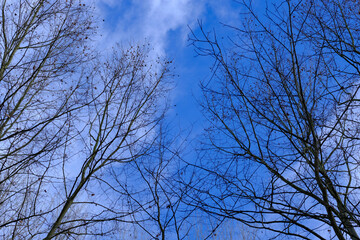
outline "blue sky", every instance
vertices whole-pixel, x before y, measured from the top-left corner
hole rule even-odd
[[[201,81],[209,79],[211,75],[212,58],[197,56],[188,39],[191,30],[199,32],[198,21],[202,22],[204,29],[226,35],[228,31],[220,23],[235,24],[240,19],[236,9],[237,5],[231,0],[131,0],[94,0],[99,16],[101,38],[97,40],[98,48],[110,51],[116,42],[125,47],[129,44],[133,44],[139,42],[148,41],[155,47],[155,53],[173,60],[176,75],[174,79],[175,86],[171,93],[171,108],[168,115],[171,125],[184,130],[184,135],[188,134],[190,129],[193,137],[197,136],[202,133],[203,125],[207,124],[203,119],[198,101],[202,97],[199,85]],[[204,234],[208,234],[206,225],[200,224],[197,228],[204,228]],[[224,235],[228,228],[218,231]],[[202,232],[196,228],[195,231]],[[175,128],[175,132],[180,131]]]
[[[96,8],[101,18],[99,22],[102,23],[101,30],[102,36],[99,42],[99,47],[106,48],[110,48],[115,43],[119,43],[125,45],[138,42],[147,41],[151,42],[154,47],[157,54],[169,58],[174,61],[175,73],[178,76],[174,79],[176,87],[170,95],[173,97],[172,108],[169,115],[178,122],[183,129],[195,125],[201,125],[201,115],[197,100],[200,94],[199,87],[199,82],[209,78],[211,74],[209,70],[212,59],[196,56],[193,46],[189,46],[188,37],[190,30],[198,31],[198,21],[202,22],[205,29],[220,31],[224,31],[219,22],[233,24],[238,20],[238,12],[234,10],[236,4],[231,0],[224,0],[220,1],[212,0],[113,0],[95,0],[96,4]]]
[[[98,48],[109,49],[116,43],[120,43],[125,47],[130,44],[146,41],[150,42],[155,49],[156,54],[174,60],[175,73],[178,77],[174,79],[175,87],[171,93],[172,100],[170,113],[170,117],[176,121],[182,129],[192,126],[195,134],[201,133],[201,126],[204,122],[197,99],[201,98],[199,83],[203,80],[209,79],[211,75],[210,68],[212,64],[211,58],[200,57],[196,55],[193,47],[189,45],[188,37],[191,29],[195,32],[199,32],[198,21],[202,22],[205,31],[216,31],[218,36],[228,36],[232,31],[221,25],[223,23],[232,26],[238,26],[240,18],[239,7],[234,0],[131,0],[94,0],[99,15],[100,29],[102,36],[98,41]],[[253,1],[255,10],[261,15],[265,8],[262,1]]]

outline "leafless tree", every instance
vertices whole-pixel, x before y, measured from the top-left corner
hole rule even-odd
[[[133,213],[114,198],[116,190],[110,188],[116,181],[104,175],[108,168],[124,167],[126,162],[133,161],[146,154],[154,140],[155,127],[163,116],[166,105],[163,100],[165,96],[170,75],[169,61],[154,57],[148,44],[132,46],[125,50],[115,45],[112,52],[104,56],[90,49],[88,40],[96,34],[96,29],[92,24],[91,9],[84,2],[75,0],[33,0],[2,0],[1,7],[0,52],[1,56],[0,79],[0,193],[0,236],[4,239],[80,239],[89,236],[111,236],[119,227],[119,223],[128,221]]]
[[[85,39],[95,31],[87,15],[83,4],[77,4],[73,1],[1,1],[0,48],[1,63],[0,72],[0,139],[1,143],[0,158],[0,195],[1,201],[0,234],[3,239],[29,238],[29,225],[36,220],[38,224],[34,225],[34,231],[42,220],[43,211],[41,199],[39,198],[44,176],[52,164],[51,160],[54,150],[63,144],[68,131],[68,122],[72,111],[76,110],[80,106],[73,101],[80,86],[78,81],[72,77],[80,64],[90,58],[90,52],[83,43]]]
[[[198,202],[198,207],[209,213],[240,221],[251,227],[268,230],[267,238],[304,239],[359,239],[360,214],[359,143],[360,136],[359,107],[360,40],[359,29],[360,22],[359,5],[356,1],[340,0],[319,1],[305,0],[270,1],[263,10],[255,3],[239,0],[242,22],[237,26],[227,26],[233,35],[222,38],[201,28],[201,33],[192,35],[193,42],[199,54],[214,57],[213,77],[202,85],[204,95],[203,109],[210,123],[207,132],[207,140],[203,146],[203,156],[196,167],[201,181],[194,186],[193,196]]]
[[[156,130],[156,137],[147,154],[140,157],[137,161],[133,161],[127,164],[127,166],[121,169],[111,169],[109,176],[117,181],[115,188],[119,190],[119,195],[122,195],[127,206],[134,214],[131,215],[132,222],[129,232],[133,234],[127,237],[136,239],[132,231],[139,234],[143,232],[141,239],[148,237],[152,239],[188,239],[191,235],[192,228],[195,223],[192,216],[195,211],[195,207],[185,204],[184,198],[189,187],[182,184],[182,178],[181,167],[183,163],[182,158],[185,154],[187,146],[187,140],[176,134],[163,120]]]
[[[45,239],[49,239],[60,234],[69,233],[68,229],[74,226],[90,225],[95,222],[120,221],[126,221],[125,217],[134,214],[115,202],[114,195],[117,191],[112,185],[116,183],[115,179],[108,179],[103,172],[110,167],[117,168],[126,167],[125,163],[133,161],[146,154],[153,140],[155,127],[163,116],[166,106],[161,100],[166,92],[166,80],[169,76],[168,61],[163,62],[159,59],[155,60],[156,66],[152,66],[148,54],[150,54],[148,43],[140,46],[134,46],[125,51],[114,50],[113,54],[103,62],[99,61],[86,78],[89,84],[88,97],[90,101],[86,109],[79,112],[79,118],[75,128],[78,133],[74,140],[83,151],[77,153],[74,147],[68,146],[73,142],[67,141],[65,145],[68,151],[64,150],[64,161],[62,169],[63,174],[62,178],[63,184],[62,199],[56,207],[59,211],[50,222],[51,227]],[[75,210],[77,206],[87,209],[85,218]],[[69,167],[76,173],[75,178],[68,177],[66,173]],[[98,233],[103,235],[112,229],[108,226],[103,226],[107,231],[102,230]],[[93,192],[85,196],[80,196],[82,191]],[[89,183],[92,179],[98,183],[93,186]],[[91,198],[92,194],[102,196],[99,198]],[[75,234],[90,234],[86,231]],[[56,181],[54,175],[52,182]]]

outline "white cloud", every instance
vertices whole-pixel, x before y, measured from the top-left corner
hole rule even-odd
[[[205,0],[196,1],[188,0],[139,0],[127,1],[105,0],[95,0],[100,14],[106,20],[102,28],[103,39],[109,46],[116,42],[122,42],[124,43],[141,41],[147,39],[152,42],[158,52],[162,54],[166,45],[167,35],[170,30],[180,30],[181,37],[185,42],[188,31],[187,26],[195,23],[200,16],[204,8]]]

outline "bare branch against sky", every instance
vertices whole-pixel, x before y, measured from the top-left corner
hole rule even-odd
[[[360,28],[360,6],[357,1],[343,0],[220,1],[206,0],[1,0],[0,8],[0,239],[227,239],[247,240],[270,239],[323,239],[360,240],[360,199],[359,158],[360,124],[359,120]]]

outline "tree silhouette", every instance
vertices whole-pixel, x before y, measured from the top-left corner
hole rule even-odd
[[[232,35],[227,38],[220,38],[214,33],[208,33],[201,27],[201,34],[193,34],[192,40],[198,54],[214,58],[213,77],[202,85],[204,95],[203,109],[210,123],[206,143],[203,147],[204,154],[197,167],[200,180],[194,187],[194,199],[198,201],[198,207],[209,213],[240,221],[249,226],[269,230],[272,238],[278,237],[300,239],[359,239],[360,210],[359,205],[359,113],[358,109],[359,71],[359,5],[354,1],[337,0],[325,1],[285,1],[269,3],[264,14],[258,13],[259,9],[254,7],[251,2],[241,1],[242,23],[237,26],[229,26]]]

